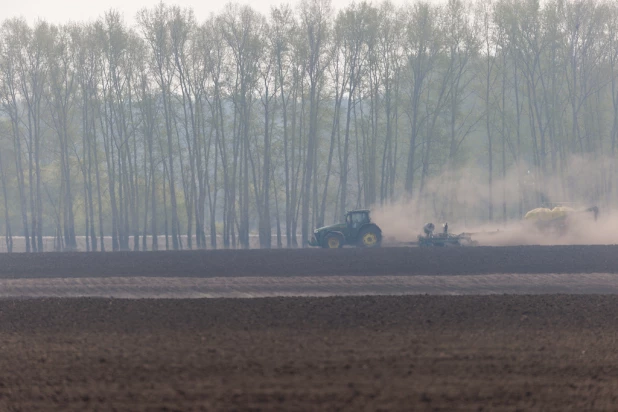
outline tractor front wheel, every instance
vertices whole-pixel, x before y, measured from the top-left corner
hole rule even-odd
[[[382,237],[380,232],[377,228],[373,227],[369,227],[362,229],[359,235],[359,239],[358,246],[361,247],[370,248],[375,247],[379,247],[381,244]]]
[[[343,238],[340,234],[334,233],[328,233],[324,238],[323,244],[323,248],[342,248],[344,243],[344,239]]]

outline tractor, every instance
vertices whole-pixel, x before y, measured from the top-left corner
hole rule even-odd
[[[382,230],[370,220],[370,210],[360,209],[362,210],[355,210],[347,211],[345,215],[345,222],[315,229],[312,237],[309,241],[309,246],[316,246],[324,248],[341,248],[345,245],[350,245],[358,247],[369,248],[380,247],[382,239]]]

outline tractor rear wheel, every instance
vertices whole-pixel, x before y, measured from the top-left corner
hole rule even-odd
[[[378,227],[371,226],[364,228],[360,231],[359,235],[358,246],[367,248],[380,247],[382,239],[381,232],[376,228]]]
[[[328,233],[324,238],[323,244],[323,248],[342,248],[344,243],[344,241],[343,236],[337,233]]]

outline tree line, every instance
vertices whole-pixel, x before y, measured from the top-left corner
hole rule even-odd
[[[561,197],[612,204],[615,199],[614,163],[618,130],[618,4],[608,0],[551,0],[541,5],[538,0],[450,0],[440,6],[417,1],[398,8],[387,0],[378,4],[354,3],[336,13],[328,0],[302,0],[298,5],[273,7],[267,16],[233,2],[204,21],[197,21],[192,10],[162,3],[139,12],[130,25],[119,12],[109,11],[96,22],[55,25],[40,21],[30,26],[24,19],[5,19],[0,28],[0,193],[7,250],[12,251],[13,237],[23,237],[27,251],[43,251],[43,236],[54,236],[56,250],[76,250],[76,236],[85,236],[88,251],[105,250],[104,237],[111,237],[111,250],[249,247],[250,234],[258,232],[260,248],[305,246],[314,228],[341,219],[347,209],[407,201],[442,218],[464,214],[481,220],[502,221],[521,215],[526,207]],[[474,170],[483,194],[481,203],[470,204],[461,190],[470,176],[466,171]]]

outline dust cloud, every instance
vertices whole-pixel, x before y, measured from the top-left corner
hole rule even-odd
[[[437,232],[442,231],[442,225],[447,221],[450,234],[471,233],[474,240],[485,246],[596,244],[618,244],[618,199],[612,190],[612,176],[616,175],[614,163],[609,159],[595,157],[573,156],[555,173],[546,173],[544,178],[537,177],[531,166],[524,164],[515,165],[507,170],[504,176],[494,178],[490,195],[487,173],[480,167],[469,167],[451,172],[446,172],[425,181],[421,197],[418,185],[412,198],[401,197],[395,201],[372,207],[372,219],[383,229],[384,244],[416,241],[426,223],[433,222]],[[541,207],[552,208],[559,205],[569,207],[577,211],[568,215],[566,222],[567,230],[562,232],[555,230],[541,230],[533,223],[524,219],[524,215],[530,210]],[[584,210],[597,205],[599,213],[595,221],[593,213]],[[493,199],[493,219],[489,220],[490,198]]]

